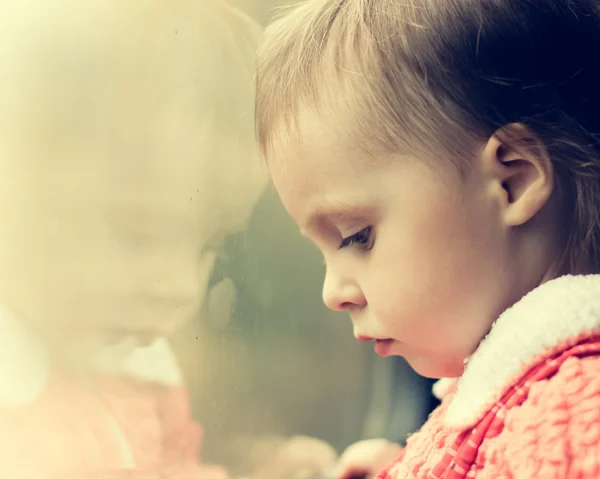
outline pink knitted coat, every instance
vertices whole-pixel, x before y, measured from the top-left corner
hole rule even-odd
[[[442,398],[442,403],[419,432],[410,437],[401,457],[379,475],[379,479],[456,479],[461,478],[496,479],[600,479],[600,275],[566,276],[542,285],[503,314],[468,362],[463,375],[459,380],[441,380],[433,390]]]
[[[175,360],[166,340],[160,340],[149,346],[135,349],[125,357],[119,370],[114,370],[109,374],[85,374],[60,372],[51,366],[44,348],[13,319],[2,312],[0,316],[0,462],[0,478],[21,479],[147,478],[176,479],[223,479],[227,474],[220,467],[201,466],[198,460],[201,428],[191,420],[186,395]]]

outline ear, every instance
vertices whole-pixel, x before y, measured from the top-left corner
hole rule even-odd
[[[491,179],[499,194],[504,219],[507,226],[520,226],[531,220],[549,200],[553,192],[554,186],[554,168],[544,145],[531,130],[522,125],[511,125],[497,131],[488,141],[482,153],[482,158],[484,170]]]

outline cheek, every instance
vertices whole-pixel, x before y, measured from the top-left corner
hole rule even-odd
[[[439,297],[462,271],[466,258],[472,251],[468,233],[453,212],[441,207],[436,209],[431,208],[401,212],[380,227],[373,252],[369,262],[370,288],[370,295],[392,302],[404,304],[425,298],[437,302],[434,298]]]
[[[490,293],[494,291],[494,279],[497,263],[492,242],[493,236],[477,214],[458,203],[452,203],[441,198],[437,203],[421,204],[420,210],[403,211],[392,220],[381,226],[376,244],[363,278],[363,289],[370,308],[376,318],[400,339],[434,348],[454,347],[467,349],[483,335],[487,326]]]

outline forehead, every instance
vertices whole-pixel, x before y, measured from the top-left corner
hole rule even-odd
[[[298,118],[297,128],[291,131],[280,133],[273,145],[273,150],[268,162],[274,185],[290,214],[301,224],[306,224],[318,218],[333,217],[341,218],[355,214],[380,195],[379,185],[382,174],[391,161],[388,157],[370,155],[358,147],[343,129],[344,123],[342,118],[331,115],[320,117],[305,110]]]
[[[361,142],[359,142],[344,114],[341,109],[325,108],[312,108],[302,107],[292,121],[282,122],[274,129],[273,141],[266,156],[269,169],[274,173],[284,173],[293,169],[299,169],[298,173],[314,168],[318,168],[322,171],[335,171],[340,172],[342,166],[345,171],[369,168],[371,162],[376,160],[377,156],[367,154]]]
[[[34,210],[49,218],[65,218],[85,222],[109,220],[132,227],[154,228],[160,224],[174,225],[187,231],[193,226],[208,231],[215,229],[233,231],[243,227],[252,207],[264,185],[264,179],[252,165],[255,158],[242,155],[220,160],[214,153],[213,140],[198,132],[195,138],[184,138],[176,134],[155,135],[145,138],[130,130],[126,141],[110,141],[113,136],[101,134],[91,139],[76,135],[56,144],[20,141],[17,136],[5,145],[10,153],[0,158],[0,167],[6,176],[0,182],[4,187],[1,196],[12,194],[14,205],[27,205],[27,214]]]

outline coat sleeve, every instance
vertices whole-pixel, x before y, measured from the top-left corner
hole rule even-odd
[[[376,479],[393,479],[395,476],[395,470],[397,466],[401,463],[405,455],[406,449],[403,449],[397,457],[381,471],[380,471],[376,477]]]
[[[555,376],[532,386],[528,399],[519,407],[509,411],[506,417],[504,429],[498,437],[490,439],[484,477],[509,477],[513,479],[547,478],[552,479],[591,479],[600,477],[600,357],[595,357],[572,358],[565,362]]]

